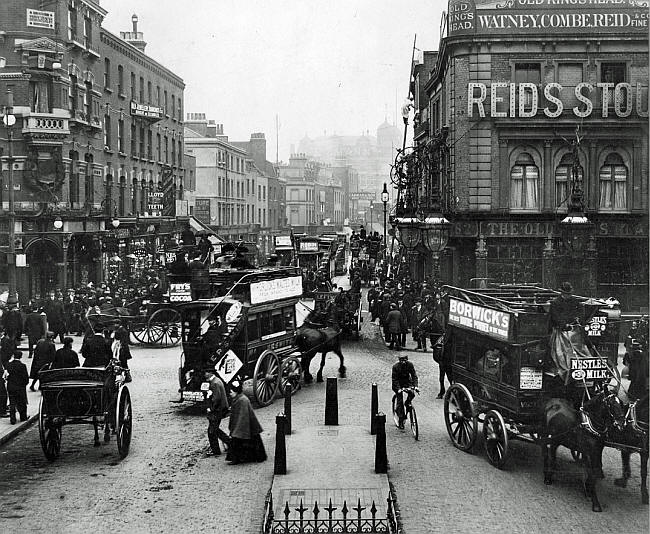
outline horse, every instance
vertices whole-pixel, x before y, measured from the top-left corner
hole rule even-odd
[[[624,359],[629,369],[630,386],[627,394],[632,400],[627,409],[626,418],[626,431],[621,437],[631,449],[621,450],[622,468],[622,477],[614,480],[614,484],[620,487],[626,487],[631,474],[630,463],[630,457],[633,451],[640,453],[641,489],[642,504],[649,504],[647,485],[647,466],[649,454],[648,440],[649,420],[648,400],[649,396],[648,379],[649,370],[648,361],[648,323],[646,317],[634,326],[630,333],[630,337],[632,341],[629,352]]]
[[[340,312],[335,305],[331,304],[323,311],[313,310],[307,317],[302,326],[297,329],[295,341],[295,345],[301,353],[301,365],[303,370],[305,382],[309,383],[314,379],[309,371],[310,362],[318,352],[322,353],[320,367],[317,374],[317,382],[323,382],[322,373],[325,363],[326,354],[332,350],[339,358],[340,364],[338,369],[340,378],[344,378],[346,374],[346,368],[344,364],[344,358],[340,344],[340,337],[341,329],[339,325]]]
[[[552,484],[556,463],[556,450],[561,445],[581,453],[583,458],[586,477],[584,484],[585,494],[592,500],[592,512],[601,512],[602,508],[596,492],[596,480],[602,476],[602,452],[604,444],[602,436],[590,430],[582,424],[584,412],[576,410],[569,400],[562,398],[552,398],[543,403],[542,412],[542,436],[541,443],[543,448],[544,466],[544,483],[548,485]]]

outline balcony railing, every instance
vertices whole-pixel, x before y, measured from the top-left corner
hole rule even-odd
[[[54,116],[50,114],[35,114],[33,113],[28,116],[23,118],[23,134],[50,134],[69,135],[69,123],[68,119]]]

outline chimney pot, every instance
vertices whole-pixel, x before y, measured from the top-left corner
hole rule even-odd
[[[137,30],[138,18],[136,14],[133,14],[132,16],[133,32],[137,34]]]

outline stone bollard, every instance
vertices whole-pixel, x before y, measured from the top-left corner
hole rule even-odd
[[[375,416],[378,412],[378,389],[376,383],[372,383],[371,392],[371,429],[370,431],[371,435],[376,435],[377,431],[376,424],[376,420]]]
[[[376,429],[375,462],[375,473],[387,473],[388,466],[388,462],[386,446],[386,436],[385,432],[386,414],[380,412],[375,415],[376,423]]]
[[[276,416],[276,442],[275,447],[274,470],[274,475],[279,475],[286,474],[287,470],[286,437],[286,428],[287,422],[284,414],[281,413]]]
[[[326,384],[325,420],[325,425],[338,425],[338,409],[337,386],[337,377],[328,377]]]
[[[292,434],[292,403],[291,399],[292,395],[292,385],[288,382],[285,389],[284,404],[284,414],[286,418],[286,434],[288,435]]]

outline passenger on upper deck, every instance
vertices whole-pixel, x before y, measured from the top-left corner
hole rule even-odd
[[[245,257],[242,250],[238,248],[236,250],[235,257],[230,264],[232,268],[241,269],[250,269],[254,268],[250,261]]]
[[[559,328],[566,331],[571,329],[569,325],[578,322],[580,313],[578,300],[572,295],[573,287],[569,282],[563,282],[560,287],[560,295],[551,301],[549,313],[550,329]]]

